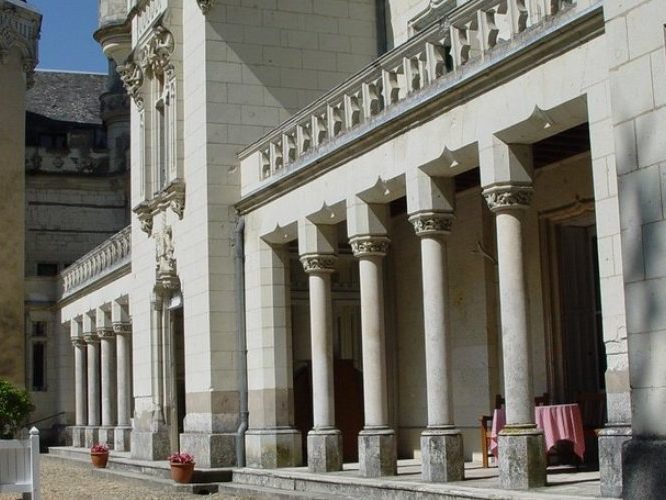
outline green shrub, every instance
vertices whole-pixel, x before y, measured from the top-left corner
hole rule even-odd
[[[11,439],[27,423],[30,412],[34,409],[27,391],[16,387],[4,379],[0,379],[0,438],[5,439]]]

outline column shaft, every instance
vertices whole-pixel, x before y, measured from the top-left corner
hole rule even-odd
[[[426,378],[428,409],[428,427],[438,427],[453,424],[450,355],[449,324],[447,307],[448,301],[447,268],[446,260],[447,252],[447,247],[443,237],[421,237],[422,271],[424,326],[426,366]]]
[[[75,402],[76,426],[85,426],[87,423],[87,414],[86,359],[85,344],[79,339],[73,340],[75,355]]]
[[[313,411],[314,429],[331,428],[335,426],[334,402],[333,358],[332,345],[332,322],[331,283],[330,274],[326,272],[310,273],[309,280],[311,340],[312,354]]]
[[[116,400],[115,379],[116,370],[115,361],[115,350],[113,332],[104,330],[100,335],[101,342],[101,380],[102,426],[111,426],[115,425],[115,404]]]
[[[531,384],[532,377],[530,343],[527,317],[528,319],[527,293],[523,260],[522,210],[511,210],[497,213],[496,221],[498,263],[503,355],[505,376],[506,420],[507,424],[534,424],[534,407]]]
[[[363,383],[365,418],[365,428],[384,427],[388,426],[388,411],[386,377],[385,342],[384,307],[382,265],[382,256],[374,255],[360,256],[359,264],[361,303],[363,378]]]
[[[100,426],[100,386],[99,373],[100,369],[99,354],[99,341],[96,336],[90,335],[86,337],[87,349],[87,355],[88,413],[88,426]]]
[[[131,393],[130,372],[129,339],[129,334],[122,332],[116,332],[117,376],[117,422],[118,426],[130,426]]]

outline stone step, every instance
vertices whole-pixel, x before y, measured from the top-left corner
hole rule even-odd
[[[125,452],[116,452],[111,450],[107,467],[108,470],[128,472],[162,479],[170,481],[170,468],[169,464],[166,460],[156,461],[137,460],[129,457],[129,453]],[[230,468],[195,468],[192,481],[199,484],[226,482],[231,480],[232,474]],[[69,460],[87,463],[90,463],[89,449],[85,448],[63,447],[50,447],[48,456]]]

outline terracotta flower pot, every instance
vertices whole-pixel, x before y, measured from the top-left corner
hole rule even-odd
[[[176,463],[170,462],[171,470],[171,478],[175,481],[179,483],[190,483],[193,474],[195,463]]]
[[[107,464],[109,456],[108,450],[107,452],[92,452],[90,453],[93,466],[97,468],[105,468]]]

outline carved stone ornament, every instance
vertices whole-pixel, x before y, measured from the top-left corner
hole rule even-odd
[[[152,232],[153,224],[153,219],[152,210],[148,203],[144,201],[135,207],[133,210],[136,214],[140,225],[142,230],[150,236]]]
[[[350,239],[350,244],[355,257],[376,256],[385,256],[388,250],[390,242],[389,238],[385,236],[358,236]]]
[[[524,209],[530,206],[533,193],[533,188],[529,185],[496,185],[484,190],[483,195],[490,210],[493,211],[498,211],[510,209]]]
[[[84,347],[86,344],[85,340],[82,337],[78,336],[76,337],[71,337],[71,342],[74,347]]]
[[[83,335],[83,339],[86,344],[93,344],[98,343],[100,339],[96,332],[88,332],[90,333],[86,333]]]
[[[158,277],[175,275],[177,273],[176,268],[176,261],[174,257],[174,248],[172,238],[172,231],[170,226],[166,226],[163,232],[157,235],[156,240],[156,268]]]
[[[335,264],[337,257],[331,254],[308,254],[300,256],[300,260],[306,273],[333,273],[335,270]]]
[[[138,49],[136,59],[144,73],[152,75],[165,75],[168,80],[175,78],[175,68],[171,60],[175,45],[174,39],[172,33],[161,25],[157,25],[153,27],[148,39],[143,46]]]
[[[26,76],[26,87],[31,88],[34,82],[34,69],[37,63],[37,46],[41,25],[40,15],[35,12],[11,3],[3,2],[0,6],[0,64],[4,63],[9,52],[15,47],[19,49],[22,59],[22,69]]]
[[[115,333],[112,327],[101,327],[97,329],[97,335],[98,335],[100,339],[110,339],[114,337]]]
[[[197,0],[197,2],[203,14],[206,15],[212,8],[215,2],[215,0]]]
[[[132,334],[131,333],[132,329],[132,325],[131,322],[114,322],[113,325],[113,331],[118,335]]]
[[[438,234],[444,235],[450,233],[454,217],[451,212],[423,212],[414,214],[409,217],[409,221],[413,226],[417,235],[420,236],[424,236]]]
[[[118,72],[127,92],[133,99],[137,107],[140,110],[144,108],[144,100],[141,88],[143,84],[144,78],[143,72],[139,64],[135,63],[130,57],[124,65],[120,65],[116,67],[116,71]]]

